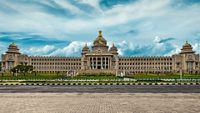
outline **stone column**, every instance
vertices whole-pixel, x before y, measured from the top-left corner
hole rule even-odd
[[[105,69],[107,69],[107,68],[106,65],[107,66],[106,62],[107,64],[107,58],[105,57]]]
[[[98,66],[97,65],[98,57],[96,57],[96,70]]]
[[[90,70],[91,68],[91,58],[89,56],[89,63],[88,64]]]
[[[108,62],[108,70],[110,67],[109,57],[107,58]]]
[[[110,65],[109,56],[108,59],[108,69],[110,69]]]
[[[105,57],[103,57],[104,59],[103,61],[104,65],[104,69],[107,69],[105,67]]]
[[[112,67],[112,63],[111,58],[109,59],[110,63],[110,70]]]
[[[101,59],[101,69],[103,69],[103,65],[102,56]]]
[[[94,69],[94,58],[92,56],[92,69]]]
[[[107,70],[108,68],[109,70],[109,58],[107,58],[108,66]]]

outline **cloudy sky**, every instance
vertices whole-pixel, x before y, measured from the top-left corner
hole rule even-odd
[[[195,50],[199,52],[198,46],[200,42],[200,0],[0,0],[0,53],[4,53],[10,43],[15,42],[19,47],[21,52],[30,55],[42,55],[47,56],[51,55],[56,56],[80,56],[81,49],[87,42],[90,47],[93,41],[97,36],[98,31],[102,29],[104,38],[107,39],[109,45],[115,44],[119,49],[120,56],[149,56],[170,55],[179,52],[181,47],[185,42],[187,40],[192,44]]]

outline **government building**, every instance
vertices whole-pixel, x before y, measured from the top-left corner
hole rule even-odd
[[[80,52],[80,57],[69,57],[47,56],[30,56],[20,53],[19,49],[15,43],[10,44],[5,54],[2,54],[1,65],[3,71],[8,71],[14,67],[18,65],[33,65],[34,71],[44,73],[54,73],[58,72],[67,74],[71,75],[75,75],[87,73],[110,73],[118,75],[121,74],[125,74],[127,75],[139,73],[181,73],[200,74],[200,60],[199,54],[196,54],[191,45],[187,41],[183,46],[180,53],[175,54],[171,56],[154,56],[132,57],[127,57],[119,56],[117,47],[113,43],[112,47],[107,46],[107,42],[102,35],[100,30],[97,37],[94,41],[91,50],[86,44],[83,48],[81,54]]]

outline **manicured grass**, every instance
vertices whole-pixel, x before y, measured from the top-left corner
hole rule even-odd
[[[135,75],[127,76],[128,78],[141,79],[180,79],[180,75],[178,74],[158,74],[160,75],[154,74],[139,74]],[[183,77],[181,78],[186,79],[200,79],[200,75],[195,75],[185,74],[181,76]]]
[[[102,79],[106,80],[104,79],[111,80],[122,79],[124,78],[113,76],[115,75],[105,75],[107,74],[103,75],[102,74],[96,75],[85,75],[71,76],[67,76],[62,74],[50,73],[37,73],[36,75],[34,74],[26,74],[25,76],[22,74],[18,74],[17,76],[13,76],[12,74],[7,73],[2,76],[0,76],[0,80],[42,80],[40,79],[49,80],[55,80],[59,79],[64,80],[89,80],[87,79],[92,80],[104,80]]]
[[[43,73],[39,73],[35,75],[36,74],[27,74],[24,76],[23,74],[19,75],[19,73],[17,76],[13,76],[12,74],[5,73],[7,74],[4,74],[4,76],[0,76],[0,80],[38,80],[43,79],[52,80],[59,79],[68,78],[65,76],[60,74],[56,75],[58,74],[47,73],[49,74]]]
[[[61,74],[51,73],[37,73],[36,76],[33,72],[33,74],[26,74],[25,77],[22,73],[21,76],[19,73],[17,76],[13,76],[12,74],[7,73],[2,76],[1,74],[0,76],[0,80],[59,80],[57,79],[62,80],[121,80],[125,77],[118,77],[114,75],[109,74],[105,74],[89,75],[85,74],[85,75],[72,76],[72,77]],[[136,75],[127,76],[124,78],[131,78],[139,80],[144,79],[153,79],[157,80],[164,79],[180,79],[180,75],[178,74],[158,74],[160,75],[154,74],[138,74]],[[184,79],[200,79],[200,75],[191,75],[185,74],[181,77]]]
[[[105,79],[103,80],[108,79],[108,80],[111,79],[124,79],[121,77],[112,76],[106,75],[98,75],[100,76],[96,75],[98,76],[92,75],[84,75],[86,76],[81,75],[79,76],[75,76],[70,78],[73,79],[81,79],[85,80],[90,79],[101,80]]]

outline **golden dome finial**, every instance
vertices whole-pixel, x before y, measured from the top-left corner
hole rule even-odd
[[[102,37],[102,31],[100,29],[99,34],[99,35],[97,36]]]

